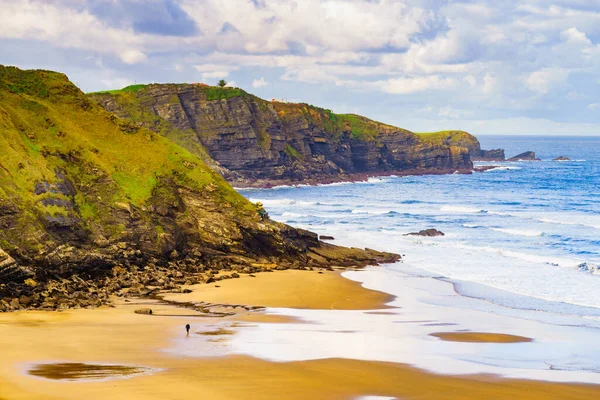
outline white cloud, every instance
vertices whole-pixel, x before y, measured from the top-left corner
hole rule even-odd
[[[225,64],[215,64],[208,63],[204,64],[195,65],[194,68],[199,72],[201,72],[201,79],[206,82],[217,79],[218,80],[223,79],[229,76],[230,72],[237,69],[237,67]]]
[[[533,72],[525,78],[525,85],[531,90],[542,94],[546,94],[556,86],[560,84],[566,80],[569,74],[568,70],[553,68],[545,68]]]
[[[109,78],[105,79],[100,79],[100,81],[105,88],[108,89],[114,89],[123,88],[130,85],[134,84],[134,81],[131,80],[126,78]]]
[[[497,83],[497,79],[493,76],[488,73],[483,77],[483,83],[484,81],[483,88],[483,92],[487,94],[493,93],[496,88]]]
[[[596,111],[600,110],[600,103],[592,103],[587,106],[587,109],[592,111]]]
[[[127,50],[123,52],[120,55],[121,60],[127,64],[134,64],[142,62],[146,60],[147,56],[142,52],[138,50]]]
[[[444,78],[433,75],[435,76],[419,77],[409,77],[391,78],[386,81],[378,82],[378,84],[384,92],[395,94],[408,94],[421,92],[432,89],[434,90],[447,89],[456,85],[457,84],[456,80],[449,78]]]
[[[576,27],[571,27],[571,28],[564,30],[560,33],[560,37],[565,41],[576,44],[588,46],[592,45],[591,40],[587,37],[585,33],[580,31]]]
[[[128,16],[111,17],[109,13],[98,13],[89,0],[2,0],[0,11],[0,57],[11,57],[17,45],[23,48],[22,65],[39,68],[61,67],[89,89],[124,86],[125,81],[194,81],[200,79],[211,84],[228,77],[254,76],[260,70],[260,77],[252,81],[252,87],[274,86],[279,79],[298,82],[303,85],[287,85],[290,97],[304,99],[327,90],[335,90],[344,98],[343,107],[353,109],[369,103],[365,100],[386,96],[380,109],[392,118],[431,107],[428,117],[461,122],[473,109],[482,117],[535,115],[553,108],[585,110],[597,93],[589,82],[600,82],[600,9],[593,9],[587,0],[534,0],[491,2],[420,0],[355,0],[258,0],[180,0],[176,3],[193,19],[201,32],[182,37],[137,32]],[[48,54],[58,54],[52,61],[38,55],[41,42]],[[556,112],[553,118],[566,119],[577,113]],[[592,122],[598,115],[588,112],[576,114]],[[108,9],[118,1],[110,0],[102,4]],[[134,65],[144,63],[143,69],[124,64]]]
[[[252,87],[257,88],[264,87],[264,86],[268,85],[268,83],[264,78],[264,77],[259,78],[261,79],[254,79],[252,82]]]
[[[226,78],[229,74],[229,72],[227,71],[214,71],[210,72],[206,72],[201,74],[201,76],[202,80],[207,81],[215,79],[222,79]]]

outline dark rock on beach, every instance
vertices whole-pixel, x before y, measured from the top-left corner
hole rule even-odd
[[[319,239],[322,240],[334,240],[334,237],[333,236],[321,235],[320,235]]]
[[[154,314],[153,313],[152,309],[148,308],[143,308],[141,309],[136,309],[134,312],[137,314],[150,315]]]

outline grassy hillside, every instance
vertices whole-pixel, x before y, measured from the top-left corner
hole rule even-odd
[[[449,145],[469,148],[474,145],[478,141],[472,135],[464,131],[456,130],[445,130],[447,131],[429,132],[416,132],[423,142],[441,145]]]
[[[22,229],[0,232],[0,246],[7,247],[31,245],[36,233],[43,232],[48,221],[55,217],[80,219],[83,227],[101,225],[104,232],[117,234],[122,228],[116,220],[112,227],[108,209],[114,204],[129,204],[135,207],[148,207],[152,202],[152,197],[161,190],[161,182],[171,181],[176,185],[196,192],[211,191],[210,199],[216,204],[225,203],[241,216],[255,214],[255,207],[234,191],[223,179],[196,156],[161,135],[116,118],[91,101],[62,74],[48,71],[24,71],[10,67],[0,67],[0,155],[0,201],[14,205],[20,210],[18,223]],[[51,189],[67,181],[76,187],[73,207],[66,200],[67,194]]]

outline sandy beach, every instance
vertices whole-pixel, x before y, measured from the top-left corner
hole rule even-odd
[[[215,399],[307,399],[357,399],[363,396],[383,396],[387,398],[454,399],[586,399],[600,396],[600,386],[506,379],[488,375],[452,376],[438,375],[403,364],[338,358],[287,362],[273,362],[243,355],[229,355],[221,357],[188,357],[168,351],[174,341],[195,340],[199,332],[207,332],[225,324],[233,331],[219,336],[219,341],[235,335],[236,326],[246,326],[259,323],[287,324],[291,321],[260,311],[245,311],[226,318],[207,318],[192,310],[164,304],[157,301],[130,299],[130,302],[119,301],[116,307],[93,310],[71,310],[60,312],[21,312],[0,314],[0,399],[185,399],[190,398]],[[219,282],[219,288],[209,285],[194,287],[193,293],[167,296],[170,301],[201,301],[214,304],[240,304],[259,306],[321,309],[372,310],[385,313],[384,305],[391,298],[387,294],[363,288],[360,284],[346,279],[336,272],[298,271],[283,271]],[[147,368],[143,374],[126,376],[122,379],[105,378],[97,381],[56,380],[30,375],[26,372],[39,363],[81,363],[98,366],[104,365]],[[133,311],[142,307],[151,307],[155,315],[138,315]],[[192,324],[192,332],[187,339],[183,328],[186,323]]]

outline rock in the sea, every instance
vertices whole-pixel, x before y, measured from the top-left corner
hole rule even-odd
[[[413,232],[403,235],[406,236],[420,236],[431,237],[444,236],[446,235],[442,232],[436,229],[431,228],[431,229],[422,230],[418,232]]]
[[[333,236],[321,235],[320,235],[319,239],[322,240],[334,240],[334,237]]]
[[[143,309],[138,309],[134,311],[137,314],[150,315],[154,314],[153,313],[152,309],[148,308],[141,308]]]
[[[472,154],[470,158],[474,161],[505,161],[505,153],[504,149],[493,149],[491,150],[482,150],[477,154]]]
[[[527,151],[525,152],[517,155],[508,159],[507,161],[540,161],[540,159],[536,157],[535,152],[531,151]]]
[[[554,161],[570,161],[570,158],[569,158],[565,156],[560,156],[556,158],[555,157]]]

